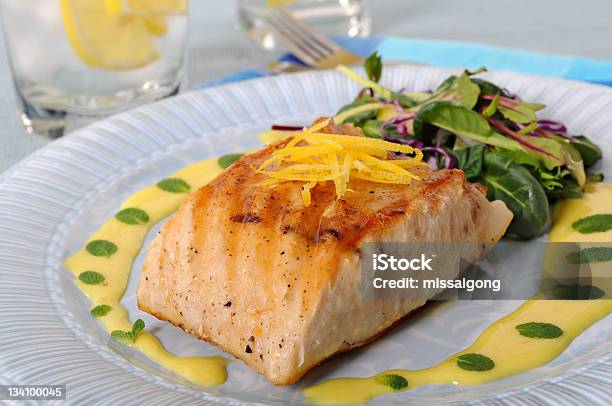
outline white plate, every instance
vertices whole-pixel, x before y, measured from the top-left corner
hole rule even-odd
[[[114,212],[128,195],[167,176],[185,165],[214,156],[248,149],[259,145],[256,134],[274,122],[304,124],[321,115],[330,115],[355,96],[359,88],[336,72],[312,72],[233,84],[190,93],[113,117],[68,136],[34,154],[0,176],[0,384],[67,384],[67,400],[72,404],[157,404],[201,402],[284,404],[290,401],[302,403],[302,389],[329,377],[369,375],[390,368],[425,368],[470,344],[486,326],[518,306],[511,302],[457,302],[420,313],[371,345],[328,361],[291,387],[274,387],[239,361],[230,364],[228,383],[215,388],[198,388],[157,367],[125,346],[109,345],[108,335],[89,314],[89,303],[73,284],[71,274],[63,268],[62,261],[79,247]],[[444,402],[522,403],[559,404],[606,402],[612,397],[611,317],[607,317],[576,339],[565,353],[546,366],[493,383],[474,387],[429,386],[377,399],[374,404],[402,403],[413,401],[438,404]],[[602,145],[607,156],[612,150],[612,90],[574,82],[504,73],[492,73],[490,79],[529,100],[548,104],[543,116],[563,120],[573,132],[585,133]],[[169,349],[181,355],[220,354],[219,350],[137,310],[135,303],[135,286],[143,256],[137,259],[124,302],[134,318],[142,317]],[[432,89],[450,73],[444,69],[398,67],[386,69],[383,82],[393,88]],[[612,176],[609,163],[602,170]],[[435,317],[422,317],[435,312]]]

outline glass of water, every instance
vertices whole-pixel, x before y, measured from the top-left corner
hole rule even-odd
[[[29,132],[44,133],[54,137],[61,135],[68,115],[100,117],[167,96],[176,92],[182,79],[187,29],[187,0],[0,0],[0,9],[5,41],[8,52],[18,99],[21,105],[20,119]]]
[[[271,50],[276,48],[277,43],[272,32],[268,31],[262,18],[268,10],[275,7],[283,7],[310,27],[324,34],[329,35],[337,34],[351,36],[368,36],[370,32],[370,17],[364,5],[364,0],[238,0],[238,18],[240,26],[247,34],[264,48]]]

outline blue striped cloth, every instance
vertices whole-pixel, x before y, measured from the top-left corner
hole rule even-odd
[[[602,85],[612,86],[612,61],[600,60],[570,56],[545,54],[472,43],[391,37],[352,38],[347,37],[334,37],[333,39],[351,52],[365,57],[377,50],[384,60],[416,62],[435,66],[474,69],[484,66],[491,70],[502,70],[579,80]],[[201,87],[214,85],[270,75],[263,70],[246,70],[204,83]],[[302,63],[292,55],[284,55],[281,60],[296,63]]]

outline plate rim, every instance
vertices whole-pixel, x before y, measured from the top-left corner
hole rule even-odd
[[[301,81],[312,77],[333,75],[332,71],[315,71],[272,77],[261,78],[240,82],[221,85],[209,88],[192,91],[154,103],[121,113],[76,131],[58,140],[43,147],[24,158],[0,174],[0,194],[12,192],[6,186],[8,182],[40,157],[67,145],[75,144],[90,138],[95,131],[104,127],[139,114],[146,115],[158,109],[162,110],[168,107],[179,106],[181,101],[190,99],[202,94],[212,92],[227,93],[246,85],[255,83],[266,84],[277,82],[279,77],[294,81]],[[553,379],[543,379],[529,385],[502,392],[484,396],[478,399],[482,402],[505,399],[510,396],[515,396],[526,393],[531,393],[543,385],[549,383],[557,384],[576,376],[583,376],[585,370],[595,370],[599,365],[612,366],[612,353],[606,357],[594,360],[578,368],[573,369],[557,376]],[[496,73],[540,80],[591,89],[598,92],[606,93],[612,102],[612,89],[602,86],[563,79],[549,78],[531,75],[497,72]],[[424,68],[406,67],[399,66],[386,69],[390,71],[407,70],[423,70],[441,72],[457,72],[457,69],[434,68],[428,67]],[[232,404],[254,404],[234,400],[229,398],[210,395],[210,399],[203,399],[212,402],[220,401]],[[51,239],[58,234],[57,227],[61,226],[66,219],[66,212],[54,230],[49,230]],[[97,187],[92,187],[89,191],[82,194],[78,199],[78,203],[87,202],[86,196]],[[197,140],[193,137],[188,137],[182,140],[186,143]],[[139,160],[149,161],[151,156],[141,156]],[[201,400],[204,395],[209,393],[199,390]],[[0,375],[0,381],[5,381],[4,375]],[[0,228],[4,221],[0,215]],[[114,176],[119,176],[121,172],[116,172]],[[130,169],[138,164],[132,163]],[[162,156],[166,151],[159,151]],[[106,182],[99,182],[98,187]],[[0,276],[5,272],[0,269]],[[0,248],[3,242],[0,238]],[[590,378],[598,379],[596,375]],[[550,392],[545,394],[550,398]]]

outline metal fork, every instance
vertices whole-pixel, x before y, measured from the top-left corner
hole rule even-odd
[[[275,35],[292,53],[309,66],[321,69],[327,69],[334,68],[340,64],[347,65],[351,65],[360,64],[364,58],[349,52],[321,34],[305,25],[301,20],[293,16],[292,14],[281,8],[274,8],[267,11],[263,21]]]

